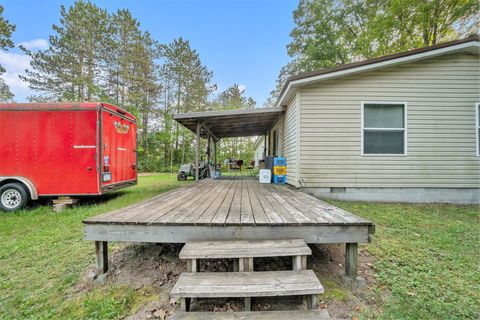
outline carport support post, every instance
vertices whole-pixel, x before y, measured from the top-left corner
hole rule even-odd
[[[210,169],[211,155],[211,138],[209,133],[207,136],[207,166],[209,174],[209,177],[211,177]]]
[[[263,156],[264,161],[267,155],[267,134],[265,134],[264,137],[264,145]]]
[[[106,241],[95,241],[96,260],[97,274],[99,275],[107,273],[108,269],[108,242]]]
[[[356,243],[346,243],[345,265],[345,275],[350,278],[355,279],[357,276],[358,253],[358,244]]]
[[[215,169],[214,176],[216,175],[216,171],[217,167],[216,169],[217,161],[217,141],[214,137],[214,167]]]
[[[195,181],[199,181],[199,158],[200,140],[200,122],[197,122],[196,133],[196,148],[195,167]]]

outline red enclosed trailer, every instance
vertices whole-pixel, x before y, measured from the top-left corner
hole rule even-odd
[[[85,103],[40,103],[0,104],[0,209],[12,211],[23,207],[30,198],[34,200],[40,197],[99,195],[109,191],[137,184],[136,118],[121,108],[105,103],[87,102]]]

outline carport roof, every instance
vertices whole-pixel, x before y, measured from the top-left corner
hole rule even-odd
[[[273,127],[283,113],[283,108],[271,107],[266,108],[242,109],[219,111],[180,113],[173,115],[173,119],[196,134],[197,124],[201,125],[200,134],[202,138],[207,138],[209,134],[216,139],[231,137],[254,136],[264,135]]]

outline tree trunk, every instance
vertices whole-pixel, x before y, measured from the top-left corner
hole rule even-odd
[[[177,103],[176,112],[179,113],[180,111],[180,107],[181,91],[181,87],[180,80],[178,84],[177,95]],[[175,150],[178,150],[179,127],[178,122],[176,122],[175,125]]]
[[[147,149],[148,147],[148,143],[147,141],[148,137],[148,133],[149,113],[149,102],[148,91],[146,94],[146,98],[144,110],[143,115],[143,142],[144,154],[144,158],[146,158],[148,153]]]
[[[170,145],[170,173],[173,173],[173,149],[174,151],[173,144],[173,140],[172,143]]]
[[[88,59],[87,68],[88,66],[87,79],[87,100],[90,101],[92,100],[92,95],[93,81],[94,83],[93,76],[94,61],[93,56],[92,58],[94,48],[90,48],[91,51],[90,52]]]
[[[185,162],[185,133],[183,129],[182,132],[182,153],[181,164],[184,164]]]

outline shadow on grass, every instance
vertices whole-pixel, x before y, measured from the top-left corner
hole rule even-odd
[[[90,205],[96,205],[103,204],[109,201],[121,197],[127,193],[124,191],[117,191],[110,193],[101,195],[93,196],[85,196],[71,197],[78,199],[77,206]],[[37,200],[29,202],[24,210],[34,210],[40,207],[45,206],[53,206],[52,201],[58,197],[42,197]]]
[[[122,196],[126,194],[126,191],[117,191],[115,192],[101,195],[97,196],[87,196],[79,197],[79,200],[78,204],[83,205],[91,205],[102,204],[109,201],[117,198]]]

